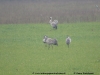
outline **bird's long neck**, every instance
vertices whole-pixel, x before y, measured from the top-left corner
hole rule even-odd
[[[52,21],[52,16],[50,20]]]
[[[49,23],[52,25],[52,19],[50,19]]]
[[[46,41],[46,40],[49,38],[45,36],[45,43]]]
[[[50,19],[50,23],[52,23],[52,16]]]

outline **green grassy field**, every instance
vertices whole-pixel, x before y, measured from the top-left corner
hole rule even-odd
[[[0,75],[36,75],[31,73],[37,73],[44,73],[42,72],[51,73],[58,73],[56,72],[63,73],[67,73],[64,75],[75,75],[74,72],[78,75],[77,73],[81,73],[86,72],[94,73],[93,75],[100,75],[100,22],[93,22],[89,23],[78,23],[60,24],[59,23],[58,28],[57,30],[53,30],[51,26],[48,24],[10,24],[6,25],[4,24],[0,25]],[[44,35],[46,35],[52,38],[56,38],[58,41],[58,46],[53,46],[53,50],[51,47],[48,51],[48,47],[45,47],[45,46],[42,41]],[[70,45],[70,48],[68,48],[65,42],[67,35],[68,35],[71,37],[72,41]],[[92,74],[84,74],[86,75],[90,75]]]

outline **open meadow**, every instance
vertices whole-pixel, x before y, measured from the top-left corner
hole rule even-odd
[[[67,73],[64,75],[79,75],[76,73],[81,73],[85,72],[87,73],[89,72],[94,74],[84,74],[87,75],[100,75],[100,22],[90,22],[88,23],[69,23],[59,24],[57,30],[53,30],[51,26],[48,24],[1,24],[0,27],[0,75],[35,75],[35,73]],[[52,38],[56,38],[58,41],[58,46],[53,46],[53,50],[51,47],[48,51],[48,47],[45,47],[44,42],[43,44],[42,40],[45,34],[46,35]],[[72,41],[69,48],[67,46],[65,42],[67,35],[68,35],[71,37]],[[36,74],[39,75],[41,74]]]

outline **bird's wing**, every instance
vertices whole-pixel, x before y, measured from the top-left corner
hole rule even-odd
[[[58,20],[54,20],[53,23],[54,21],[57,25],[58,24]]]

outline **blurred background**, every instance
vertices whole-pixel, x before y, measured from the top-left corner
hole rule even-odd
[[[58,23],[67,23],[84,22],[95,22],[100,21],[100,0],[0,0],[0,24],[11,24],[28,23],[49,23],[49,17],[53,16],[53,20],[56,19],[60,22]]]

